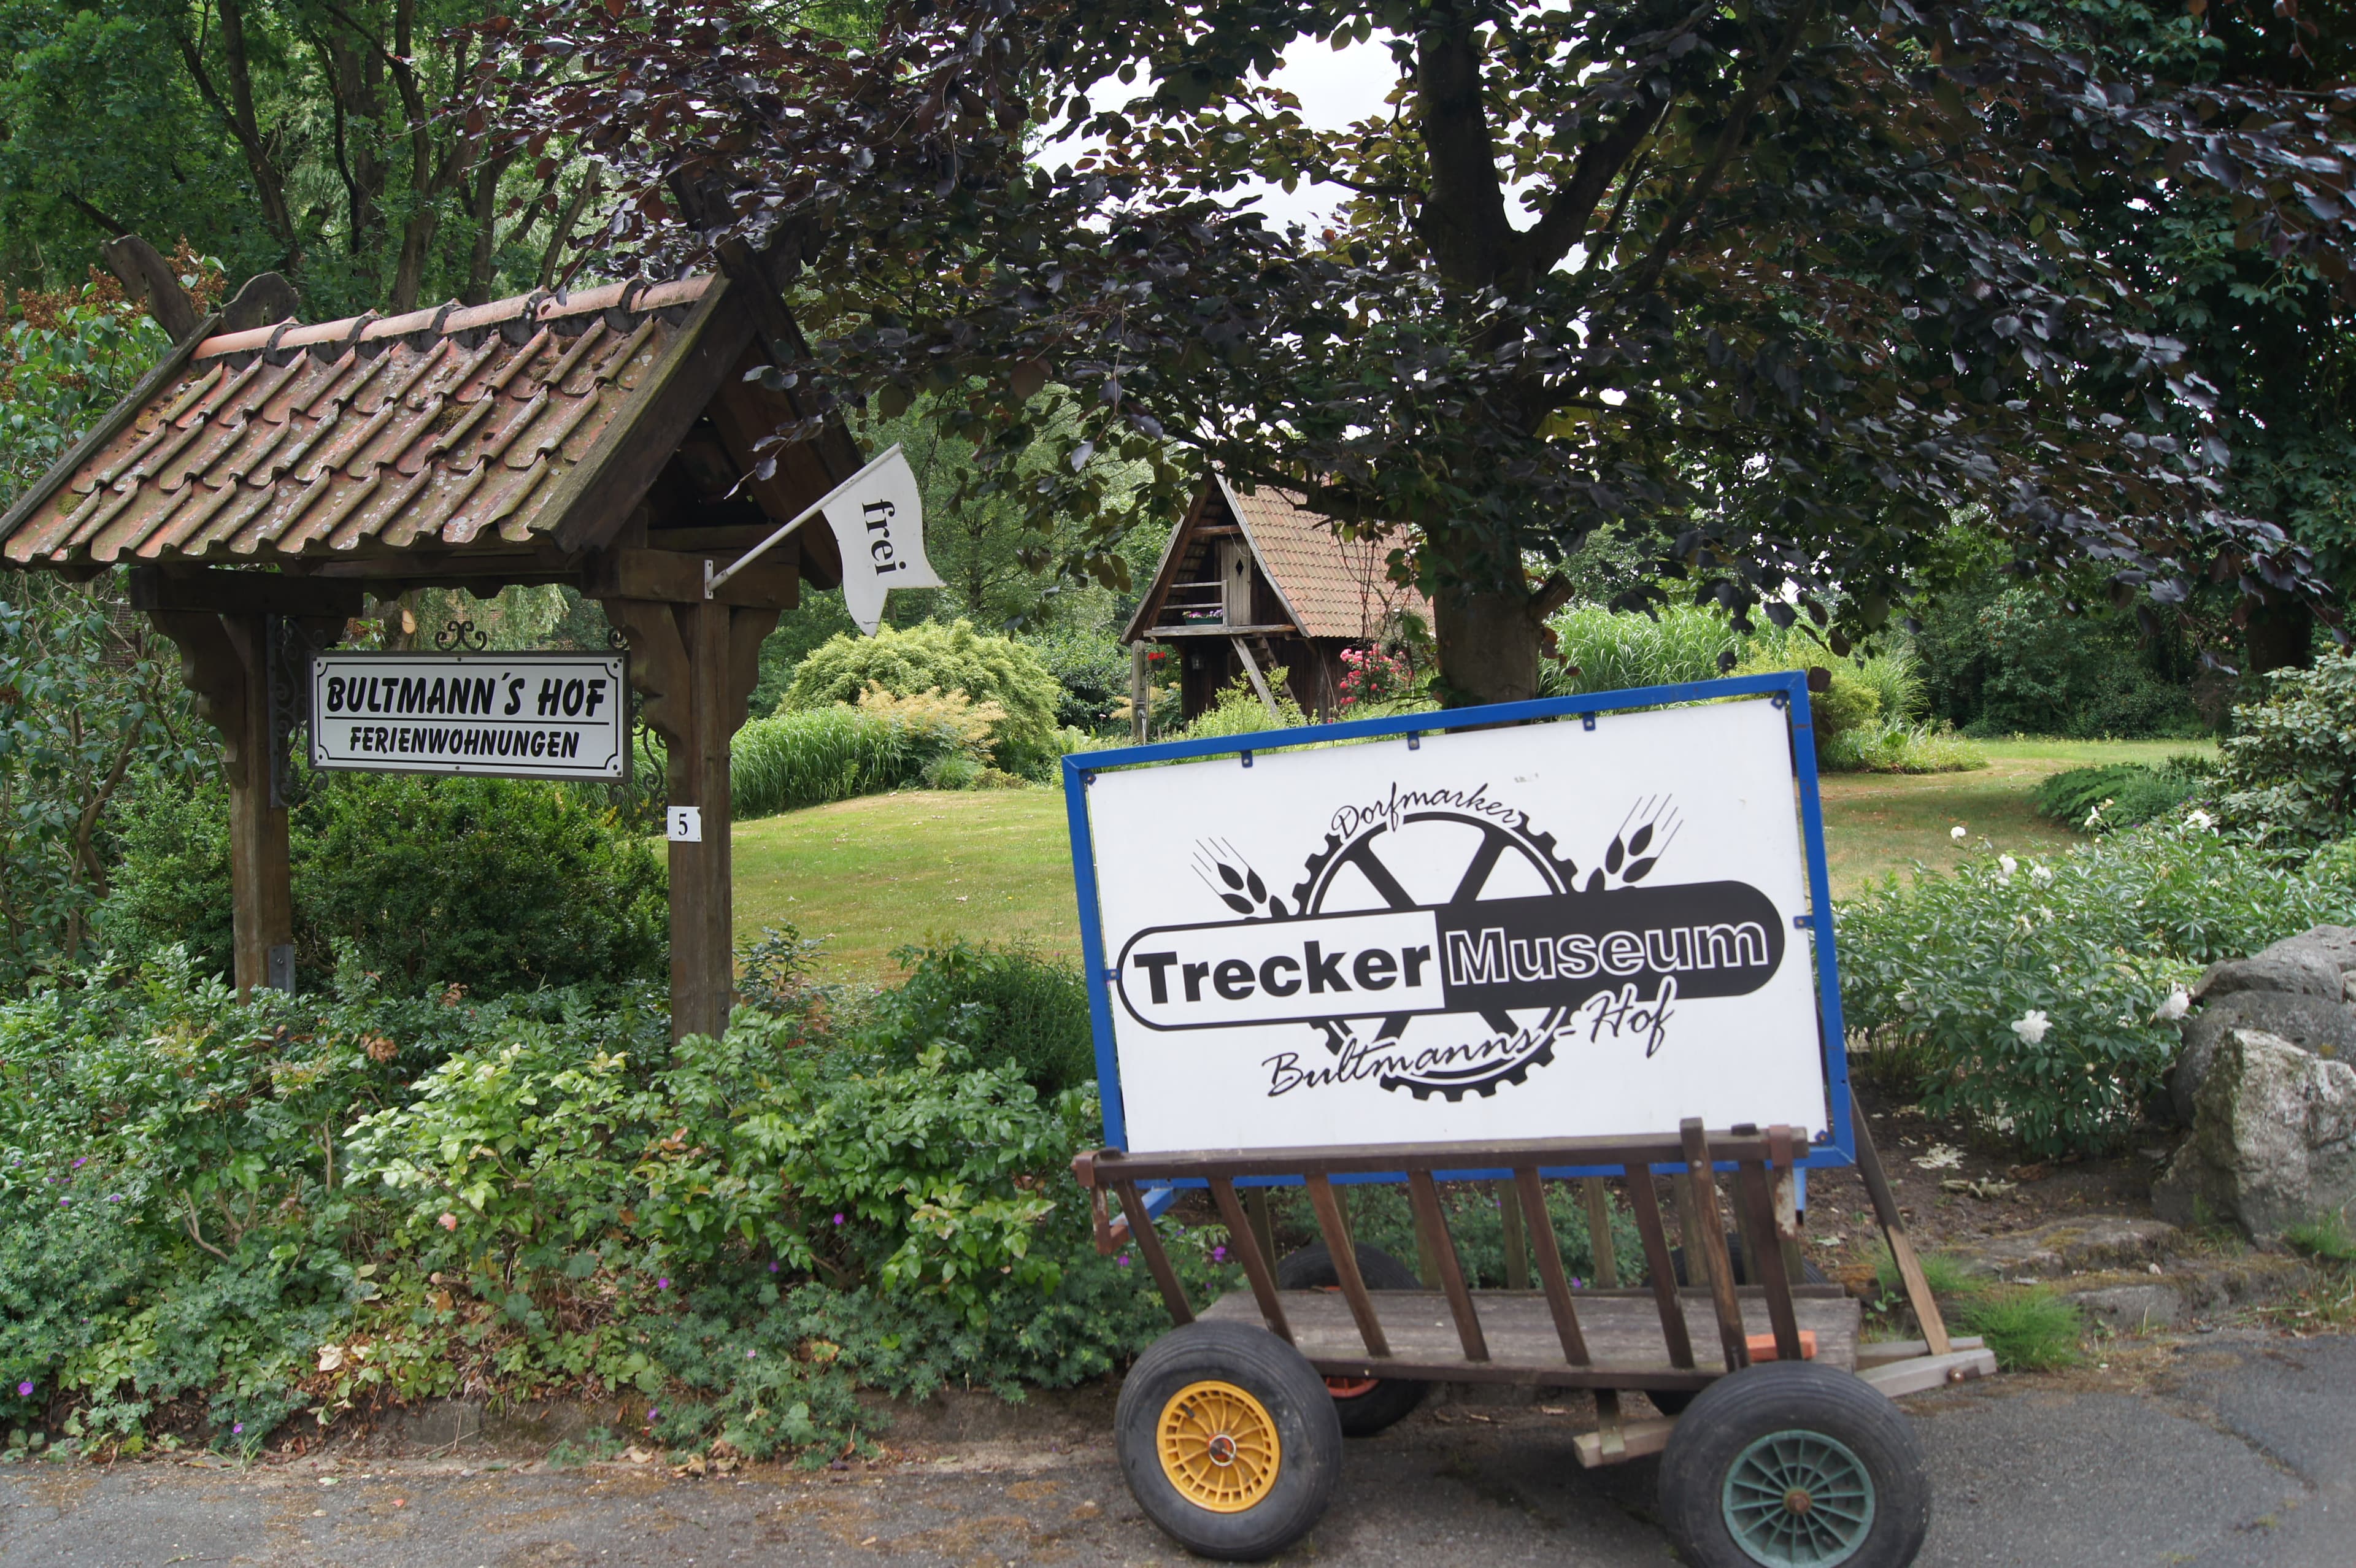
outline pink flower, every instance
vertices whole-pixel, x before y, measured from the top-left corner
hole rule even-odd
[[[22,1397],[29,1397],[33,1394],[36,1385],[30,1381],[24,1381],[18,1385],[17,1393]]]
[[[458,1220],[453,1212],[444,1212],[439,1218],[437,1223],[447,1232],[455,1232],[458,1225]]]
[[[668,1276],[660,1276],[657,1282],[658,1290],[668,1290],[671,1283]]]

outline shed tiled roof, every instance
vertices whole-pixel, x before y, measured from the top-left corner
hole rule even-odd
[[[0,554],[16,565],[210,559],[230,561],[394,552],[496,539],[519,546],[556,528],[562,477],[610,431],[626,426],[637,395],[698,330],[712,280],[696,276],[656,286],[617,284],[569,296],[536,294],[485,304],[216,336],[177,352],[124,407],[0,522]]]
[[[1264,486],[1244,496],[1221,480],[1217,484],[1268,579],[1282,597],[1299,631],[1311,637],[1365,640],[1382,635],[1391,616],[1401,612],[1418,615],[1429,626],[1433,613],[1429,601],[1415,588],[1391,582],[1387,565],[1391,545],[1382,540],[1340,539],[1326,517],[1307,508],[1300,494]]]

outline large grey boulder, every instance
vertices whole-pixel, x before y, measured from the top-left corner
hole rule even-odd
[[[2289,940],[2326,951],[2345,973],[2356,970],[2356,927],[2331,925],[2318,925]]]
[[[2276,943],[2245,958],[2224,960],[2209,966],[2191,993],[2196,1001],[2251,991],[2308,994],[2337,1002],[2343,1000],[2344,985],[2341,968],[2334,948],[2298,936]]]
[[[2238,1028],[2263,1030],[2322,1057],[2356,1063],[2356,1008],[2310,994],[2244,990],[2211,999],[2182,1024],[2183,1043],[2171,1072],[2170,1093],[2179,1121],[2189,1126],[2194,1119],[2197,1093],[2207,1075],[2219,1043]]]
[[[2270,1033],[2247,1028],[2231,1030],[2220,1043],[2196,1097],[2192,1131],[2153,1190],[2154,1210],[2161,1218],[2181,1224],[2205,1220],[2230,1221],[2256,1242],[2274,1240],[2289,1226],[2333,1214],[2356,1222],[2356,1067],[2318,1056]]]

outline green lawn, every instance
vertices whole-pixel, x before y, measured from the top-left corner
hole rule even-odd
[[[1059,788],[976,792],[911,792],[864,797],[735,826],[735,929],[740,944],[783,920],[828,941],[820,967],[834,977],[882,981],[897,974],[888,956],[896,946],[937,934],[1028,943],[1044,954],[1076,958],[1078,944],[1063,796]],[[2153,761],[2198,746],[2190,741],[2126,742],[2016,740],[1985,743],[1991,765],[1974,773],[1923,775],[1829,775],[1823,784],[1835,894],[1918,862],[1941,868],[1987,841],[2014,853],[2051,850],[2077,837],[2033,815],[2028,792],[2045,774],[2097,762]],[[1949,830],[1959,823],[1970,831],[1967,845],[1955,844]]]

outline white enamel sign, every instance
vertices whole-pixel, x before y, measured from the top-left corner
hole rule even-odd
[[[1786,708],[1763,698],[1512,728],[1430,733],[1312,750],[1105,772],[1087,782],[1087,804],[1127,1147],[1135,1152],[1502,1139],[1673,1131],[1683,1118],[1826,1131],[1827,1103],[1808,915],[1804,854]]]
[[[622,779],[627,773],[628,709],[626,658],[620,655],[510,653],[474,654],[326,654],[315,656],[310,674],[311,762],[324,769],[602,780]]]

